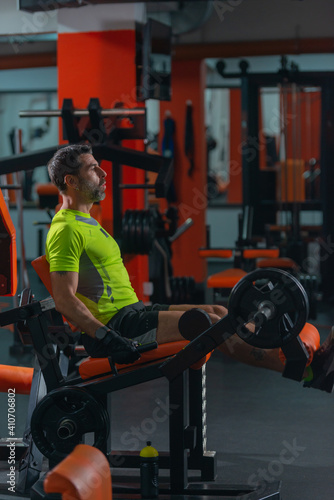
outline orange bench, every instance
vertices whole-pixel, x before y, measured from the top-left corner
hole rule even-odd
[[[256,262],[256,267],[259,268],[265,268],[269,267],[282,269],[285,270],[297,271],[299,270],[299,266],[290,258],[286,258],[282,257],[283,258],[259,258]]]
[[[62,500],[112,500],[112,483],[109,462],[103,453],[98,449],[88,445],[80,444],[75,447],[72,453],[50,471],[47,474],[44,481],[44,491],[47,493],[62,493]]]
[[[0,296],[14,296],[16,292],[18,279],[17,278],[17,262],[16,239],[16,233],[14,225],[12,221],[4,198],[0,188],[0,234],[1,238],[0,273]]]
[[[203,258],[220,258],[227,259],[231,258],[237,254],[239,259],[254,260],[261,258],[267,258],[268,261],[279,256],[279,248],[263,248],[265,249],[258,248],[230,249],[208,248],[201,248],[199,251],[199,256]],[[207,280],[207,287],[213,289],[214,301],[216,301],[217,294],[228,295],[231,290],[247,273],[245,270],[239,267],[234,267],[219,272],[209,276]]]
[[[246,275],[246,272],[239,268],[229,268],[231,269],[224,270],[209,276],[206,283],[207,287],[213,290],[213,301],[216,302],[217,294],[224,294],[224,292],[230,293],[229,292],[244,275]],[[234,254],[232,249],[219,249],[203,248],[199,250],[199,256],[203,258],[217,258],[228,259],[232,258]]]

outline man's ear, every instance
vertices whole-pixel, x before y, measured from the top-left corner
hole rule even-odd
[[[68,174],[64,176],[64,181],[67,186],[73,188],[71,189],[76,189],[77,185],[77,179],[72,174]]]

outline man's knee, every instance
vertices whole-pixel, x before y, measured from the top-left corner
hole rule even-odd
[[[217,322],[221,319],[217,314],[213,313],[208,313],[208,317],[209,316],[212,323],[213,324]]]
[[[212,304],[214,305],[207,305],[205,309],[208,314],[212,314],[217,316],[220,318],[225,317],[228,312],[226,308],[224,306],[216,304]]]
[[[227,315],[228,313],[228,311],[224,306],[220,305],[212,305],[214,314],[218,315],[221,318]]]

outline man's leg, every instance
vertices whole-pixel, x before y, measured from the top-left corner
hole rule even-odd
[[[311,387],[329,392],[329,393],[333,392],[334,380],[334,327],[332,327],[328,336],[324,342],[314,354],[313,360],[310,366],[307,374],[307,378],[304,383],[304,387]]]
[[[198,308],[203,310],[209,314],[213,314],[219,316],[220,319],[228,314],[228,310],[223,306],[219,305],[196,305],[182,304],[180,305],[170,305],[169,307],[169,311],[180,311],[184,312],[194,308]]]
[[[225,354],[243,363],[254,366],[270,369],[275,371],[282,372],[284,367],[281,361],[279,360],[278,349],[262,349],[256,348],[248,344],[235,334],[221,345],[218,349]],[[227,314],[227,308],[217,305],[171,305],[168,311],[160,311],[159,314],[157,334],[157,339],[158,343],[163,343],[180,340],[183,340],[178,328],[178,323],[180,318],[184,312],[195,307],[202,309],[207,313],[214,324]]]
[[[178,327],[178,323],[180,318],[184,312],[188,309],[174,310],[169,309],[168,311],[160,311],[158,316],[157,339],[158,344],[171,342],[176,341],[184,340],[184,338],[179,331]],[[217,314],[208,313],[209,316],[212,323],[215,323],[221,319]],[[195,307],[201,307],[199,306],[189,306],[189,309],[192,309]],[[176,307],[175,305],[170,307]]]
[[[271,349],[263,349],[252,346],[248,344],[235,334],[222,344],[218,348],[221,352],[230,357],[245,364],[268,369],[279,372],[283,372],[284,366],[279,358],[279,348]]]

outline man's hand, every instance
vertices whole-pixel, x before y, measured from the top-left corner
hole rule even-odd
[[[101,342],[104,344],[106,351],[106,356],[111,357],[113,362],[119,364],[125,364],[132,363],[141,357],[140,353],[137,351],[136,346],[137,344],[131,340],[123,337],[114,331],[110,330]]]

